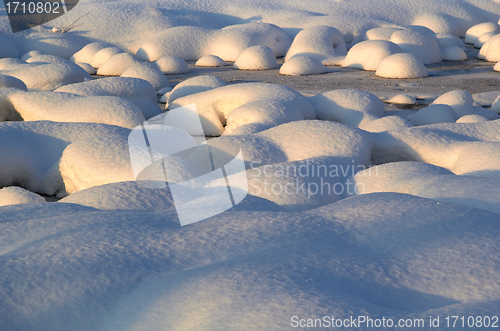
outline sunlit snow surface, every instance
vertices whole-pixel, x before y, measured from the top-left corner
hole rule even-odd
[[[359,318],[424,321],[420,329],[448,329],[446,316],[465,316],[465,329],[472,329],[467,316],[489,317],[492,325],[500,312],[500,87],[498,75],[499,34],[500,2],[467,0],[412,0],[394,4],[393,0],[341,1],[119,1],[81,1],[69,14],[31,30],[12,35],[4,8],[0,18],[0,330],[64,331],[177,330],[291,330],[298,321]],[[182,112],[183,107],[197,110],[208,142],[162,161],[171,184],[196,178],[225,165],[241,150],[246,169],[199,190],[230,186],[234,194],[249,191],[243,201],[227,211],[194,224],[181,227],[170,188],[157,182],[135,181],[128,138],[133,129],[161,124],[161,114],[168,109],[169,123],[191,122],[193,113]],[[51,27],[65,27],[87,12],[78,28],[66,33],[53,33]],[[202,196],[187,203],[194,208],[220,203]],[[440,316],[440,326],[431,328],[430,320]],[[351,329],[372,330],[365,323]]]

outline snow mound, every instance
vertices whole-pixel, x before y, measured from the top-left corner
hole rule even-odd
[[[208,29],[192,26],[185,26],[173,27],[158,35],[153,39],[143,44],[137,51],[136,58],[147,61],[154,61],[164,56],[173,56],[181,58],[185,60],[196,60],[205,55],[214,55],[219,57],[226,61],[235,61],[242,51],[252,46],[260,45],[270,47],[274,52],[276,57],[284,56],[291,43],[291,39],[282,29],[275,25],[263,23],[245,23],[226,27],[219,30]]]
[[[127,140],[130,130],[114,126],[91,123],[64,123],[41,121],[34,122],[0,122],[0,155],[8,155],[12,157],[0,159],[0,187],[17,185],[34,192],[50,195],[65,195],[72,192],[75,187],[93,186],[93,183],[100,185],[117,181],[133,180],[128,151]],[[82,141],[79,148],[87,153],[82,153],[81,159],[75,159],[66,153],[66,149],[73,144]],[[66,165],[73,162],[81,169],[74,173]],[[17,137],[13,141],[10,137]]]
[[[180,107],[195,104],[205,133],[205,135],[218,136],[224,132],[223,124],[226,124],[228,117],[232,111],[239,107],[252,102],[268,100],[282,105],[283,109],[296,107],[301,112],[303,119],[312,119],[316,117],[314,109],[307,99],[293,89],[280,85],[261,83],[242,83],[240,84],[230,85],[221,87],[175,99],[169,106],[170,110]],[[243,123],[246,121],[238,121],[233,115],[231,123]],[[245,112],[241,112],[242,116],[245,116]],[[237,127],[232,127],[233,131]],[[263,108],[261,111],[267,111]]]
[[[384,40],[388,41],[391,37],[394,32],[398,31],[403,30],[403,28],[395,27],[378,27],[368,30],[364,35],[364,40]]]
[[[494,65],[493,70],[496,71],[500,71],[500,65],[499,64],[500,62],[498,62]]]
[[[96,52],[89,63],[91,65],[96,69],[100,68],[103,64],[115,55],[125,52],[121,49],[113,46],[112,47],[108,47],[100,50]]]
[[[482,34],[474,44],[474,48],[479,48],[479,49],[489,40],[497,34],[493,32],[488,32],[483,34]]]
[[[18,58],[22,55],[18,47],[8,38],[4,37],[0,35],[0,43],[2,46],[0,52],[0,58]]]
[[[205,55],[198,59],[195,64],[196,66],[205,67],[222,67],[227,65],[227,64],[224,60],[217,56],[213,55]]]
[[[81,83],[71,84],[63,86],[53,92],[64,92],[84,96],[114,96],[130,100],[139,108],[146,119],[156,116],[162,112],[156,102],[156,94],[155,90],[151,84],[143,79],[126,77],[108,77]]]
[[[467,29],[466,25],[462,24],[457,18],[449,15],[443,14],[425,14],[416,18],[413,22],[414,25],[418,25],[426,27],[436,33],[451,34],[457,37],[463,37]]]
[[[390,41],[396,44],[405,52],[412,53],[425,64],[430,64],[442,61],[442,55],[437,38],[409,29],[397,31],[392,34]]]
[[[310,98],[309,99],[316,110],[317,118],[323,120],[334,121],[349,125],[353,127],[357,127],[364,123],[377,119],[383,116],[385,107],[382,101],[376,96],[368,92],[350,89],[340,89],[322,93]]]
[[[477,123],[489,121],[485,117],[478,115],[466,115],[461,117],[455,122],[458,123]]]
[[[500,158],[498,142],[500,141],[499,128],[499,120],[477,123],[444,123],[393,130],[372,135],[374,147],[372,151],[372,159],[374,164],[378,164],[402,161],[415,161],[428,163],[445,168],[459,175],[465,174],[479,176],[487,176],[498,177],[500,173]]]
[[[233,68],[241,70],[263,70],[274,69],[279,66],[275,57],[274,53],[272,49],[266,46],[252,46],[243,51],[238,57],[233,66]]]
[[[410,105],[417,104],[417,102],[415,98],[411,96],[407,95],[399,94],[401,95],[397,95],[386,101],[389,103],[395,104],[399,104]]]
[[[43,55],[43,53],[37,50],[32,50],[22,55],[20,59],[22,60],[20,61],[25,61],[34,56],[41,55]]]
[[[379,192],[392,192],[409,194],[444,202],[450,202],[500,213],[500,178],[485,178],[466,176],[458,176],[443,168],[438,167],[423,163],[415,162],[397,162],[382,165],[359,172],[354,178],[356,184],[364,188],[364,194]]]
[[[427,107],[422,108],[415,113],[406,118],[414,125],[423,125],[439,123],[454,123],[458,117],[453,108],[447,105],[438,104],[434,104]]]
[[[455,46],[461,48],[461,49],[465,49],[465,43],[459,38],[453,35],[449,34],[436,34],[436,37],[439,43],[441,49],[444,49],[450,46]]]
[[[16,65],[16,67],[10,70],[0,70],[0,75],[5,75],[12,76],[24,82],[29,90],[53,90],[63,85],[81,82],[91,79],[91,76],[83,69],[77,65],[61,58],[61,62],[55,63],[38,62],[30,63],[20,63]]]
[[[457,46],[449,46],[445,48],[444,48],[442,52],[443,56],[443,60],[448,61],[465,61],[467,60],[467,56],[465,52],[460,48]]]
[[[128,53],[123,53],[123,52],[113,56],[101,65],[97,71],[97,75],[104,76],[120,76],[126,70],[137,65],[141,64],[142,62],[138,60],[132,55]]]
[[[187,63],[183,59],[175,57],[169,56],[165,56],[161,58],[155,61],[155,62],[159,69],[163,74],[179,74],[188,73],[189,69]]]
[[[473,45],[479,40],[480,36],[486,33],[489,33],[496,34],[500,32],[500,27],[497,23],[493,22],[484,22],[475,25],[471,27],[466,31],[465,36],[464,42],[468,44],[473,44]]]
[[[151,83],[156,90],[158,90],[165,87],[169,87],[169,82],[165,75],[157,69],[151,64],[143,63],[145,64],[141,64],[128,68],[119,76],[123,77],[127,77],[138,78],[143,79]]]
[[[455,111],[459,118],[460,117],[474,114],[482,116],[490,120],[494,120],[499,118],[497,113],[489,109],[474,106],[474,100],[472,96],[469,92],[461,90],[455,90],[446,93],[437,98],[432,104],[442,104],[451,106]]]
[[[11,76],[5,75],[0,75],[0,88],[14,88],[22,90],[27,91],[27,87],[25,83],[21,80],[17,78]]]
[[[167,104],[171,103],[175,100],[179,98],[198,93],[210,90],[219,87],[226,86],[226,83],[221,79],[215,76],[206,75],[202,75],[191,78],[185,80],[174,87],[168,96]]]
[[[145,120],[141,112],[131,101],[117,97],[103,96],[95,96],[85,97],[68,93],[42,92],[19,92],[11,94],[8,98],[11,109],[6,111],[15,111],[26,121],[35,121],[48,120],[58,122],[85,122],[109,124],[130,128],[134,128]]]
[[[75,62],[75,64],[76,64],[86,71],[91,75],[95,75],[97,71],[96,72],[95,68],[90,65],[91,64],[80,62]]]
[[[480,50],[480,51],[477,57],[480,59],[491,62],[499,62],[500,60],[500,34],[497,34],[484,43]]]
[[[10,205],[30,203],[44,203],[45,199],[37,194],[24,189],[20,187],[13,186],[9,187],[5,187],[0,190],[0,206],[5,206]]]
[[[355,68],[372,71],[376,71],[383,59],[391,55],[398,53],[402,53],[403,51],[399,46],[389,41],[383,40],[366,40],[368,41],[363,41],[355,45],[350,49],[342,63],[342,67],[346,67]]]
[[[334,28],[327,26],[315,26],[313,27],[305,28],[297,34],[285,57],[285,62],[294,57],[299,56],[307,56],[315,59],[326,65],[339,65],[343,58],[348,53],[343,34]]]
[[[413,126],[411,122],[399,116],[388,116],[368,122],[363,123],[358,127],[361,129],[370,132],[382,132],[392,130],[398,130],[402,128],[405,128]]]
[[[88,44],[80,50],[72,55],[69,60],[73,62],[77,62],[90,63],[92,60],[95,54],[101,50],[107,48],[112,47],[114,46],[110,44],[105,42],[93,42],[95,43],[90,43]]]
[[[329,72],[328,68],[316,58],[308,56],[294,56],[286,61],[281,67],[278,74],[284,75],[297,76],[306,75],[321,74]]]
[[[382,60],[375,74],[380,77],[389,78],[399,79],[412,78],[420,78],[428,76],[428,72],[422,61],[418,57],[413,54],[409,53],[400,53],[389,56]]]

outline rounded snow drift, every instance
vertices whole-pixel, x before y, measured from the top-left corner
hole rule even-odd
[[[491,62],[499,62],[500,60],[500,34],[498,34],[489,39],[481,48],[479,53],[477,58]]]
[[[349,51],[342,63],[342,67],[346,67],[374,71],[377,69],[383,59],[391,55],[398,53],[402,53],[403,51],[399,46],[389,41],[383,40],[367,40],[354,45]]]
[[[437,63],[442,61],[442,55],[437,38],[411,29],[397,31],[392,34],[390,41],[396,44],[405,52],[414,54],[425,64]]]
[[[417,58],[414,54],[408,53],[399,53],[390,56],[384,59],[380,64],[375,74],[380,77],[387,78],[401,79],[408,78],[422,78],[428,76],[428,72],[421,60]]]
[[[448,61],[465,61],[467,60],[467,56],[465,52],[460,48],[456,46],[449,46],[444,49],[443,50],[443,60]]]
[[[487,33],[483,33],[474,44],[474,48],[479,48],[479,49],[489,40],[497,34],[493,32],[485,32]]]
[[[305,75],[320,74],[325,73],[330,70],[325,66],[317,59],[306,56],[296,56],[289,59],[282,65],[280,69],[279,74],[284,75],[296,76]]]
[[[254,46],[246,49],[242,52],[234,63],[233,68],[241,70],[263,70],[274,69],[279,66],[276,59],[275,55],[272,49],[266,46]]]
[[[485,22],[483,23],[477,24],[473,26],[466,31],[465,36],[464,42],[468,44],[475,44],[478,40],[480,36],[486,33],[491,33],[496,34],[500,31],[500,27],[497,23],[493,22]]]
[[[431,105],[427,107],[421,109],[415,113],[406,118],[415,126],[420,125],[424,125],[440,123],[454,123],[458,117],[453,108],[447,105]]]
[[[140,64],[130,68],[126,70],[122,73],[121,77],[130,77],[143,79],[150,82],[156,90],[169,86],[169,82],[167,78],[157,69],[150,64]]]
[[[164,74],[181,74],[188,73],[189,69],[187,63],[182,59],[177,57],[169,56],[165,56],[155,61],[155,63],[160,71]]]
[[[119,76],[127,69],[140,64],[141,62],[137,60],[134,56],[128,53],[122,53],[115,55],[103,64],[100,67],[97,71],[97,75],[108,76]]]
[[[29,203],[45,203],[45,199],[37,194],[34,193],[20,187],[13,186],[7,187],[0,189],[0,206]]]
[[[452,34],[458,37],[463,37],[465,30],[460,23],[457,18],[448,15],[442,14],[425,14],[420,16],[414,20],[413,25],[420,25],[428,28],[436,33]]]
[[[459,118],[456,122],[457,123],[474,123],[487,122],[488,120],[488,119],[482,116],[475,114],[469,114],[471,115],[466,115]]]
[[[206,67],[222,67],[227,65],[227,64],[224,60],[217,56],[213,55],[208,55],[201,57],[195,64],[195,66]]]

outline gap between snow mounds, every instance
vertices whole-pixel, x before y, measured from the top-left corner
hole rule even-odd
[[[242,329],[257,322],[260,329],[273,329],[290,323],[290,317],[296,314],[302,316],[332,315],[341,318],[357,315],[383,316],[395,318],[428,318],[429,314],[440,315],[451,310],[480,315],[494,311],[495,305],[484,311],[486,305],[498,301],[499,277],[496,269],[499,246],[498,214],[477,209],[400,194],[380,193],[356,197],[304,213],[248,212],[227,212],[185,228],[171,223],[172,214],[154,212],[100,211],[69,204],[46,204],[42,206],[5,207],[0,216],[0,234],[8,235],[1,250],[4,256],[15,250],[17,259],[8,259],[0,267],[2,287],[10,289],[9,299],[0,300],[5,317],[0,320],[1,329],[39,330],[41,324],[48,329],[71,329],[90,320],[94,330],[114,330],[122,326],[140,329],[202,326],[207,329]],[[28,293],[16,290],[27,286],[34,288]],[[20,264],[18,259],[31,261]],[[43,307],[37,304],[44,299]]]

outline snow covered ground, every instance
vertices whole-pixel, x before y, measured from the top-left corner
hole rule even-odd
[[[500,66],[500,2],[475,0],[409,0],[395,4],[392,0],[226,1],[81,0],[69,13],[36,28],[12,34],[4,6],[0,8],[0,330],[7,330],[110,330],[197,330],[386,329],[469,329],[500,327],[500,299]],[[66,33],[53,32],[53,27],[65,28],[80,17],[83,24]],[[182,227],[186,213],[203,220]]]

